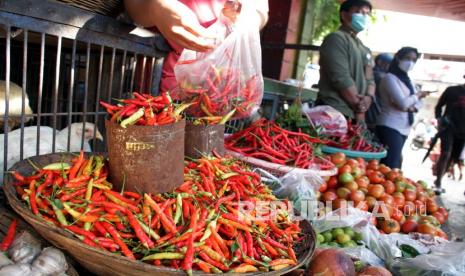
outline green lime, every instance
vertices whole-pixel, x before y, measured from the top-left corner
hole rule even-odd
[[[342,244],[343,247],[354,247],[358,245],[354,242],[355,241],[350,240]]]
[[[358,241],[362,241],[363,239],[363,235],[361,233],[357,232],[355,232],[353,239],[353,240]]]
[[[344,230],[341,228],[336,228],[332,230],[332,236],[335,237],[336,237],[341,234],[344,234]]]
[[[329,241],[328,246],[333,247],[339,247],[339,244],[335,242],[330,242]]]
[[[331,232],[330,231],[326,231],[322,233],[325,242],[331,242],[333,240],[333,236]]]
[[[355,234],[354,230],[352,228],[348,227],[344,228],[344,230],[345,234],[349,235],[351,239],[354,238]]]
[[[336,240],[339,244],[343,244],[348,242],[351,241],[350,236],[346,234],[340,234],[336,236]]]
[[[325,237],[321,234],[317,234],[317,239],[318,243],[322,243],[325,242]]]

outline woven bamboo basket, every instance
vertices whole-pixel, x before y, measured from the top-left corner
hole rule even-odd
[[[11,175],[6,175],[4,183],[4,187],[5,194],[12,208],[22,217],[45,239],[58,248],[63,250],[70,255],[83,266],[90,271],[98,275],[117,275],[126,276],[159,275],[185,275],[184,271],[167,268],[158,267],[139,261],[133,261],[125,257],[91,247],[83,243],[69,233],[58,227],[47,223],[46,221],[37,216],[35,216],[17,196],[16,191],[13,185],[13,179]],[[305,238],[296,246],[295,251],[298,258],[298,265],[277,271],[249,273],[246,275],[261,275],[265,276],[280,275],[290,272],[309,262],[315,249],[316,234],[308,221],[302,221],[301,226]],[[51,154],[29,158],[32,162],[39,166],[43,166],[55,162],[68,161],[72,158],[72,154]],[[19,172],[25,175],[30,175],[33,171],[33,167],[25,160],[14,165],[11,169]],[[201,272],[194,272],[195,275],[211,275]],[[233,273],[225,273],[225,275],[237,275]]]
[[[115,17],[124,10],[123,0],[56,0],[56,1],[65,3],[69,5],[83,9],[92,12],[102,14],[108,16]]]

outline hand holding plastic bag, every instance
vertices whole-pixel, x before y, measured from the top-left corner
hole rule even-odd
[[[249,116],[254,110],[258,108],[262,100],[264,84],[261,69],[261,54],[259,30],[259,26],[248,19],[254,18],[254,11],[251,1],[243,1],[241,13],[234,24],[222,17],[208,29],[216,34],[215,49],[206,53],[199,53],[188,50],[184,50],[174,70],[178,85],[173,94],[175,98],[192,104],[186,113],[197,118],[204,117],[221,117],[232,114],[232,118],[243,118]]]

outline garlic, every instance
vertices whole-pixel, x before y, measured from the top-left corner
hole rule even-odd
[[[13,262],[8,258],[4,252],[0,252],[0,268],[5,266],[8,265],[13,264]]]
[[[35,275],[37,274],[33,274],[31,270],[31,266],[28,264],[11,264],[13,265],[8,265],[1,268],[0,269],[0,276],[28,276]]]
[[[43,249],[40,255],[33,261],[32,266],[32,271],[39,274],[46,275],[50,275],[61,274],[68,270],[68,265],[65,256],[61,251],[56,248],[52,247],[48,247]]]
[[[8,251],[8,254],[14,263],[29,264],[36,258],[36,256],[40,253],[41,245],[39,241],[35,238],[28,232],[24,231],[15,237],[15,238]]]

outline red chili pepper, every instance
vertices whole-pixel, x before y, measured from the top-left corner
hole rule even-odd
[[[0,250],[2,251],[6,251],[10,246],[14,239],[16,229],[17,225],[17,221],[16,219],[17,218],[13,219],[9,226],[7,233],[4,237],[0,246]]]
[[[131,212],[130,211],[126,213],[129,220],[129,224],[130,224],[139,240],[141,241],[144,246],[148,248],[152,248],[154,247],[154,243],[153,242],[146,234],[141,227],[139,223]]]
[[[34,179],[32,182],[31,180],[29,187],[30,193],[29,200],[31,207],[32,212],[36,215],[40,213],[39,212],[36,201],[36,188],[35,186],[36,182]]]
[[[71,180],[75,178],[77,173],[84,162],[84,152],[81,150],[80,154],[78,159],[70,170],[69,173],[69,179]]]
[[[87,231],[75,225],[71,225],[69,226],[61,226],[64,228],[76,234],[81,235],[93,241],[96,240],[96,235],[89,231]]]
[[[126,244],[120,239],[119,234],[114,227],[110,224],[106,222],[102,222],[102,225],[105,229],[112,237],[115,242],[121,249],[123,254],[130,259],[135,260],[135,256],[133,255],[132,251],[130,251]]]

